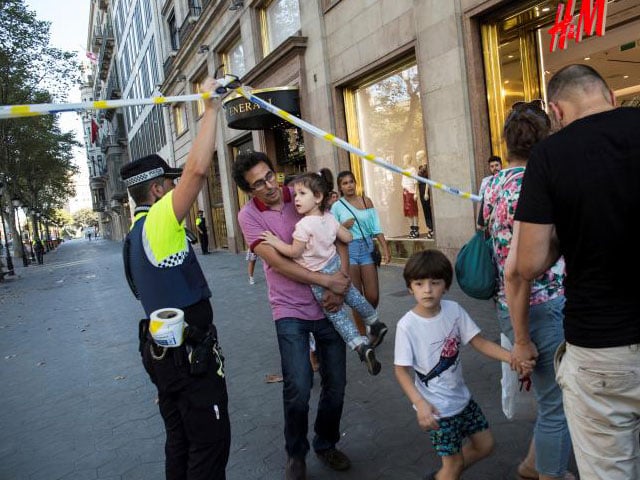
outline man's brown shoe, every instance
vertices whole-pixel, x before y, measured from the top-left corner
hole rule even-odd
[[[306,464],[304,458],[289,457],[285,469],[285,480],[307,480],[306,471]]]
[[[351,465],[349,458],[342,452],[334,448],[325,450],[317,451],[316,450],[316,454],[321,461],[326,465],[333,469],[333,470],[342,471],[349,469]]]

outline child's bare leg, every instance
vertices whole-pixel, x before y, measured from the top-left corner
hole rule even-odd
[[[462,454],[464,462],[463,468],[465,470],[478,461],[487,457],[492,453],[495,443],[491,431],[488,429],[475,433],[469,437],[469,442],[464,445],[462,449]]]
[[[444,456],[441,457],[442,463],[442,468],[436,473],[435,480],[459,480],[465,467],[465,461],[462,453],[457,453],[459,454]]]

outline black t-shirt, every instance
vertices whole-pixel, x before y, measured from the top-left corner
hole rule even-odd
[[[515,219],[530,223],[555,225],[561,253],[565,258],[567,271],[565,290],[567,301],[565,309],[565,337],[569,343],[586,348],[604,348],[640,343],[640,238],[632,233],[640,219],[640,108],[618,108],[579,119],[552,135],[535,147],[527,166]]]

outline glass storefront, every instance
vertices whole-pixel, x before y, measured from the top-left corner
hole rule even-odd
[[[547,0],[533,4],[522,10],[495,14],[488,18],[482,26],[482,35],[491,135],[492,153],[506,158],[506,150],[502,137],[502,127],[507,113],[514,102],[545,97],[545,84],[556,71],[569,64],[580,63],[591,65],[604,77],[616,95],[619,105],[640,106],[640,0],[619,0],[607,3],[605,22],[606,30],[603,36],[584,36],[579,43],[572,39],[567,40],[566,49],[557,48],[552,53],[551,44],[554,38],[549,31],[556,21],[557,7],[560,2]],[[582,4],[579,0],[575,6],[573,24],[578,25]]]
[[[345,92],[345,104],[347,115],[348,141],[366,152],[377,156],[392,164],[411,169],[416,172],[419,167],[418,162],[427,163],[420,92],[418,71],[415,60],[398,65],[371,78],[367,82]],[[371,198],[379,214],[383,230],[387,239],[408,238],[412,221],[418,220],[420,233],[424,235],[426,231],[421,201],[417,201],[418,213],[417,219],[403,216],[403,177],[354,155],[351,155],[351,169],[356,175],[359,187],[363,193]]]

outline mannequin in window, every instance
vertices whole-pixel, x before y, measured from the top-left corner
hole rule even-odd
[[[427,229],[426,237],[429,239],[433,238],[434,231],[433,226],[433,218],[430,199],[431,189],[427,184],[420,182],[418,184],[419,196],[422,207]],[[423,150],[419,150],[416,154],[416,162],[418,166],[418,176],[425,178],[429,178],[429,172],[426,157],[426,152]]]
[[[409,235],[410,238],[419,238],[418,213],[418,208],[417,204],[418,194],[417,181],[410,177],[403,176],[401,181],[403,192],[403,211],[404,217],[408,219],[410,228]],[[412,164],[412,156],[406,153],[403,157],[403,169],[416,176],[417,171],[416,167]]]

